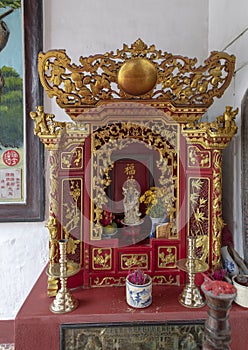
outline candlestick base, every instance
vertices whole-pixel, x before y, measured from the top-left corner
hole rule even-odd
[[[199,308],[205,306],[206,303],[203,299],[197,286],[191,286],[187,284],[186,284],[182,292],[179,296],[178,301],[184,306],[190,308]]]
[[[189,282],[185,286],[182,293],[180,294],[178,299],[181,304],[186,307],[191,308],[198,308],[202,307],[207,303],[203,299],[199,289],[195,284],[195,274],[207,271],[208,269],[208,264],[196,258],[195,252],[196,240],[196,236],[188,236],[188,254],[187,252],[188,257],[177,261],[177,267],[182,270],[186,272]]]
[[[65,313],[70,312],[77,308],[79,302],[73,297],[71,293],[67,287],[67,278],[74,275],[80,270],[79,265],[72,262],[67,262],[66,251],[67,253],[67,247],[68,239],[62,239],[58,241],[59,245],[59,250],[60,254],[59,263],[57,264],[50,264],[48,269],[47,274],[52,277],[59,277],[60,281],[60,288],[53,302],[50,306],[50,311],[54,313]]]
[[[60,314],[70,312],[76,309],[77,308],[79,303],[77,299],[76,300],[68,289],[64,290],[62,290],[60,289],[57,294],[54,300],[50,306],[50,310],[51,312]]]

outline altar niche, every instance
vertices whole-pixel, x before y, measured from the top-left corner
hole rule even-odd
[[[91,221],[96,223],[92,230],[92,240],[101,238],[101,230],[102,226],[99,223],[102,217],[101,209],[113,212],[123,220],[124,204],[123,188],[126,181],[132,179],[136,181],[140,195],[139,197],[152,187],[156,187],[164,192],[164,215],[172,222],[176,221],[176,214],[177,201],[179,197],[177,193],[178,189],[177,183],[179,176],[179,157],[178,153],[179,147],[178,136],[178,124],[168,124],[161,118],[160,123],[157,119],[154,129],[154,122],[149,122],[143,115],[143,122],[141,123],[142,116],[139,116],[139,120],[133,120],[132,122],[114,123],[99,129],[91,134],[92,148],[91,147],[92,156],[91,178],[93,178],[92,199],[94,217]],[[163,131],[159,134],[156,129],[158,127]],[[101,192],[104,187],[105,193]],[[175,227],[174,232],[178,231]],[[140,113],[144,107],[138,112]]]
[[[80,65],[71,64],[65,50],[55,50],[39,54],[39,73],[41,82],[49,97],[55,96],[57,104],[67,112],[73,122],[58,123],[51,114],[46,114],[40,105],[32,115],[35,125],[35,132],[50,152],[50,180],[49,219],[47,224],[50,234],[50,266],[58,261],[58,238],[68,238],[68,259],[81,266],[81,270],[72,284],[94,287],[123,285],[129,269],[139,267],[147,271],[153,278],[153,283],[168,285],[179,285],[184,283],[184,274],[177,267],[176,262],[185,257],[187,250],[187,236],[196,235],[196,257],[209,264],[210,269],[217,267],[220,262],[221,233],[224,225],[222,217],[222,151],[228,144],[237,131],[235,117],[238,111],[229,106],[212,122],[200,122],[215,97],[221,97],[231,80],[234,70],[235,57],[225,53],[213,52],[203,65],[196,66],[197,60],[156,50],[154,45],[149,46],[139,39],[132,46],[123,45],[122,50],[80,58]],[[154,235],[150,234],[151,219],[146,215],[144,206],[135,204],[136,216],[125,220],[124,195],[127,181],[141,196],[152,187],[159,187],[165,205],[164,221]],[[57,282],[53,279],[48,280],[48,295],[56,294]],[[109,220],[116,222],[111,231],[105,231],[104,214]],[[132,226],[126,221],[134,220]]]
[[[118,106],[121,111],[124,107],[129,117],[129,122],[116,122],[115,117],[110,121],[102,127],[96,129],[91,136],[91,170],[90,174],[91,188],[91,216],[90,243],[87,248],[91,257],[88,274],[92,285],[101,285],[107,283],[122,285],[124,282],[127,274],[130,269],[138,267],[148,270],[155,280],[169,281],[177,285],[180,283],[180,273],[176,267],[176,261],[181,254],[182,247],[179,238],[184,234],[180,232],[179,214],[177,208],[180,208],[179,185],[179,171],[180,167],[179,152],[178,124],[172,121],[163,113],[157,113],[156,122],[148,120],[150,113],[146,116],[144,112],[148,107],[133,105]],[[162,218],[170,228],[167,235],[161,241],[155,236],[150,238],[151,226],[151,219],[146,213],[146,207],[140,203],[136,203],[136,209],[139,214],[136,222],[130,223],[126,222],[125,209],[125,191],[127,184],[134,185],[133,194],[137,191],[139,199],[148,189],[155,187],[163,193],[164,212]],[[116,228],[111,234],[106,231],[106,222],[103,218],[110,213],[111,220]],[[158,262],[159,250],[161,259],[171,252],[174,258],[169,261]],[[130,122],[130,115],[131,110],[133,116]]]

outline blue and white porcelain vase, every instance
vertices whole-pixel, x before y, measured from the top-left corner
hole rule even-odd
[[[239,269],[237,265],[231,256],[228,250],[228,246],[224,246],[222,247],[221,248],[221,253],[223,265],[223,268],[226,269],[227,272],[229,276],[233,276],[239,274]]]
[[[156,237],[156,228],[160,223],[164,222],[164,218],[159,218],[151,217],[150,215],[151,223],[151,229],[149,237],[152,238]]]
[[[128,305],[135,308],[144,308],[149,306],[152,302],[152,279],[151,277],[147,275],[146,277],[148,282],[146,284],[140,285],[131,283],[128,279],[128,276],[126,279],[126,300]]]

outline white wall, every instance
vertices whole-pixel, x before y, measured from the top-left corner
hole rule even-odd
[[[13,319],[44,267],[48,260],[48,234],[44,227],[44,223],[14,223],[10,224],[6,223],[1,223],[0,226],[0,320]]]
[[[43,0],[44,6],[45,34],[44,51],[51,49],[66,49],[67,53],[74,63],[78,63],[79,57],[115,50],[122,47],[123,43],[130,45],[140,38],[149,45],[154,44],[160,50],[197,58],[201,62],[208,56],[208,0],[190,0],[186,1],[182,0],[105,0],[98,1],[86,0],[74,0],[70,1],[62,0]],[[64,113],[57,108],[55,102],[47,101],[47,109],[64,119]]]
[[[123,1],[117,0],[103,0],[99,1],[85,0],[44,0],[44,50],[65,48],[74,62],[78,63],[79,56],[86,56],[91,54],[100,53],[121,48],[123,43],[130,45],[139,37],[148,44],[155,44],[158,49],[191,57],[198,57],[200,64],[208,55],[208,1],[202,0],[127,0]],[[0,224],[0,319],[13,319],[24,300],[47,261],[48,235],[43,223],[21,223],[15,224]],[[45,99],[46,112],[52,112],[56,114],[57,119],[65,119],[64,113],[58,110],[54,101]]]
[[[239,107],[239,113],[236,119],[239,128],[237,134],[224,153],[223,162],[223,216],[230,229],[234,234],[235,248],[243,257],[242,232],[241,181],[241,140],[240,133],[241,121],[240,117],[241,111],[241,103],[245,93],[248,88],[248,31],[241,35],[248,27],[248,4],[247,0],[238,0],[234,1],[224,0],[209,0],[209,51],[215,50],[222,51],[228,46],[226,50],[229,54],[234,54],[236,57],[236,73],[230,87],[226,92],[223,98],[214,104],[210,111],[212,117],[223,113],[225,105],[232,105],[234,108]],[[235,38],[236,40],[232,43]]]

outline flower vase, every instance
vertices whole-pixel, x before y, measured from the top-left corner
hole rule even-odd
[[[163,222],[163,218],[160,218],[150,217],[151,221],[151,228],[150,232],[149,237],[152,238],[156,237],[156,229],[157,225]]]
[[[129,306],[136,308],[145,308],[152,304],[152,279],[150,276],[146,275],[147,280],[148,282],[147,283],[142,285],[134,284],[129,281],[128,276],[126,279],[126,301]]]

